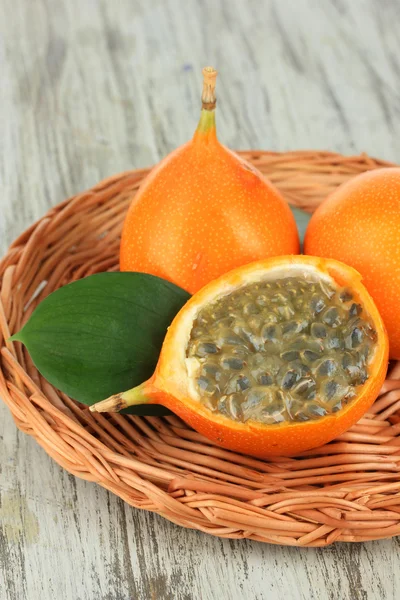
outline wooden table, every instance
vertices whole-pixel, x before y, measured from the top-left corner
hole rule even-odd
[[[219,68],[218,97],[219,138],[232,148],[293,149],[330,149],[349,154],[364,152],[400,163],[400,5],[398,1],[258,0],[119,0],[2,0],[0,9],[0,250],[2,254],[14,237],[56,203],[114,173],[152,164],[191,136],[198,117],[202,67],[209,63]],[[323,600],[394,599],[400,583],[399,543],[397,539],[354,545],[339,544],[324,550],[277,547],[246,541],[221,540],[176,526],[157,516],[136,510],[96,485],[76,479],[56,465],[32,439],[18,432],[4,404],[0,408],[0,598],[6,600],[137,600],[246,599]]]

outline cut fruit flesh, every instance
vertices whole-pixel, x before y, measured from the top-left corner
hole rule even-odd
[[[186,368],[192,382],[191,393],[212,411],[243,422],[253,420],[269,424],[317,419],[337,411],[357,396],[358,389],[368,378],[369,365],[376,346],[376,333],[369,318],[348,289],[339,287],[331,277],[329,282],[306,269],[294,276],[286,276],[284,271],[275,273],[275,278],[247,284],[203,307],[194,322],[187,348]]]

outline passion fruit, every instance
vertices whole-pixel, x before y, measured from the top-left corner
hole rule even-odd
[[[132,404],[157,403],[167,406],[197,430],[221,446],[260,457],[276,454],[289,455],[324,444],[346,430],[362,416],[375,400],[385,377],[388,359],[388,340],[382,320],[358,273],[354,269],[334,260],[302,256],[284,256],[250,264],[232,271],[208,285],[190,299],[175,318],[166,336],[156,371],[151,379],[137,388],[117,395],[92,407],[96,411],[118,410]]]
[[[268,257],[299,252],[299,239],[295,219],[283,196],[257,169],[218,141],[215,121],[216,103],[215,89],[217,73],[215,69],[208,67],[203,70],[202,110],[198,127],[192,139],[165,157],[151,172],[133,198],[124,222],[120,251],[120,271],[137,271],[152,274],[168,280],[193,294],[209,282],[236,267]]]
[[[361,274],[365,285],[375,302],[388,331],[391,358],[400,360],[400,168],[385,168],[366,172],[353,178],[333,192],[318,208],[311,218],[305,237],[305,253],[309,254],[337,259],[357,269]]]

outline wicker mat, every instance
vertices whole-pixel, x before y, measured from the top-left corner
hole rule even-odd
[[[17,331],[44,297],[60,286],[93,273],[118,269],[119,237],[124,216],[133,193],[149,171],[139,170],[111,177],[89,190],[58,205],[14,242],[0,264],[0,396],[7,404],[18,427],[37,441],[54,460],[74,475],[100,484],[135,507],[156,512],[177,524],[226,538],[247,538],[270,543],[303,546],[324,546],[336,541],[362,541],[400,535],[400,362],[391,366],[380,396],[371,409],[352,429],[330,444],[294,458],[276,458],[264,461],[220,449],[175,417],[145,417],[95,414],[54,388],[41,377],[23,346],[6,342],[10,334]],[[365,155],[350,157],[324,152],[273,153],[252,151],[240,153],[271,179],[290,203],[311,211],[338,185],[362,171],[389,165]]]

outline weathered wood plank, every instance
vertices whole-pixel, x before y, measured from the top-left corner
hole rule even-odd
[[[400,7],[398,1],[282,1],[146,0],[97,1],[3,0],[0,4],[0,184],[0,254],[13,238],[54,204],[115,172],[150,165],[193,134],[199,107],[200,69],[208,62],[220,68],[218,125],[220,136],[230,147],[276,149],[325,148],[347,153],[364,151],[400,163],[400,40],[398,34]],[[284,548],[243,541],[221,540],[180,528],[155,515],[135,511],[99,487],[76,479],[58,467],[32,440],[17,431],[4,405],[0,406],[0,597],[7,600],[65,598],[84,600],[169,599],[178,600],[226,598],[330,600],[393,599],[400,583],[398,539],[357,545],[339,545],[323,550]]]

